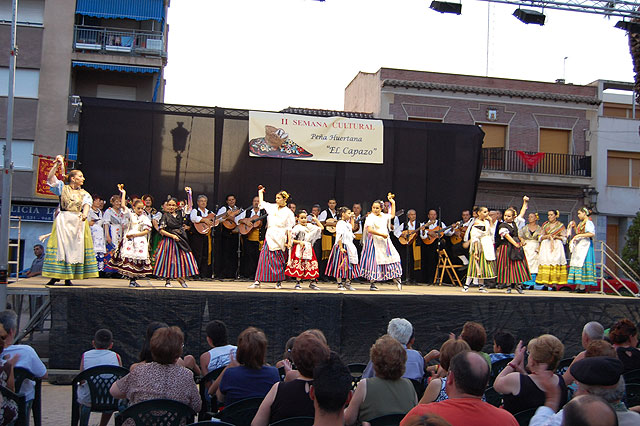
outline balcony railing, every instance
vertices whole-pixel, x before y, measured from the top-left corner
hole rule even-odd
[[[508,150],[501,148],[483,148],[483,170],[492,171],[502,171],[533,174],[540,174],[591,177],[591,156],[564,154],[527,152]]]
[[[76,25],[74,35],[74,49],[78,51],[86,51],[96,53],[112,54],[117,53],[135,55],[165,56],[163,33],[137,30],[129,30],[100,27],[93,27]]]

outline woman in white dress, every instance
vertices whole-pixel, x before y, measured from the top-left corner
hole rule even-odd
[[[536,279],[536,283],[546,286],[542,290],[553,289],[553,285],[558,285],[567,284],[567,274],[565,250],[564,245],[567,240],[567,231],[563,223],[558,220],[559,215],[559,211],[551,209],[548,213],[548,220],[542,226],[541,236],[539,238],[541,242],[539,250],[539,259],[538,273]]]
[[[338,284],[338,290],[356,290],[351,285],[351,280],[359,276],[359,265],[357,249],[353,241],[355,237],[353,232],[353,228],[355,224],[355,216],[353,212],[346,207],[342,207],[337,211],[341,218],[336,225],[336,241],[331,251],[327,264],[325,275],[335,277]],[[346,283],[342,283],[342,279],[346,279]]]
[[[106,245],[103,224],[103,215],[102,208],[103,202],[99,197],[94,195],[92,206],[89,212],[88,218],[90,227],[91,234],[99,272],[102,276],[104,269],[104,258],[106,251]]]
[[[388,198],[390,203],[389,214],[382,212],[385,204],[380,200],[373,202],[371,214],[368,215],[364,225],[364,231],[365,231],[363,252],[360,261],[360,268],[361,276],[370,281],[370,290],[379,290],[374,282],[379,281],[393,280],[399,290],[403,289],[400,280],[402,273],[401,259],[396,249],[390,240],[389,235],[389,225],[390,221],[395,215],[395,202],[393,194],[389,193]]]
[[[480,207],[477,212],[477,216],[473,223],[468,229],[463,246],[469,248],[470,257],[466,281],[463,287],[462,291],[467,292],[472,281],[474,284],[479,286],[479,292],[486,293],[488,292],[484,286],[484,280],[489,279],[496,278],[496,258],[493,239],[493,228],[487,207]]]
[[[538,213],[529,213],[527,224],[519,229],[519,237],[522,243],[531,276],[531,280],[522,283],[524,287],[535,286],[536,276],[538,272],[538,256],[540,244],[539,238],[541,234],[542,229],[538,223]]]
[[[580,223],[576,225],[574,221],[570,222],[568,231],[569,237],[574,231],[576,234],[570,244],[571,257],[570,262],[570,267],[568,275],[568,284],[577,284],[577,293],[586,293],[586,286],[594,287],[597,285],[596,276],[595,255],[593,243],[593,239],[595,236],[595,226],[589,217],[590,213],[585,206],[578,211],[578,216]]]

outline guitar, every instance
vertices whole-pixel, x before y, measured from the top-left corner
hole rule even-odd
[[[423,230],[428,225],[426,224],[421,225],[418,229],[412,230],[404,230],[398,238],[399,242],[404,245],[411,245],[416,240],[418,233],[419,232]]]
[[[427,234],[427,237],[422,239],[423,243],[427,245],[429,245],[441,238],[443,233],[451,229],[455,229],[461,225],[461,222],[457,222],[443,229],[439,226],[436,227],[432,229],[429,229],[429,232],[432,232],[436,234],[432,237]]]
[[[197,223],[193,223],[195,228],[198,233],[208,235],[211,229],[219,224],[221,219],[227,214],[226,212],[216,216],[213,212],[201,219],[208,219],[212,221],[212,225],[208,225],[202,222]]]
[[[249,234],[252,230],[258,228],[262,226],[262,219],[267,216],[260,216],[259,214],[255,214],[249,218],[240,219],[238,223],[238,229],[241,235],[245,235]]]
[[[454,234],[450,237],[451,241],[452,244],[455,245],[463,241],[464,235],[465,235],[468,228],[468,226],[461,226],[459,229],[459,233]]]
[[[338,220],[333,218],[330,218],[325,221],[324,227],[326,231],[334,235],[336,231],[336,227]]]
[[[236,222],[235,221],[235,217],[245,211],[244,210],[243,208],[238,209],[237,206],[234,210],[229,210],[228,209],[226,213],[225,212],[226,218],[222,220],[222,225],[227,229],[231,231],[233,231],[237,226]]]

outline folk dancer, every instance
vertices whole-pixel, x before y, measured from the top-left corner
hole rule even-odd
[[[51,233],[48,240],[42,272],[43,276],[51,279],[46,285],[53,285],[61,279],[65,279],[65,285],[70,286],[72,279],[80,279],[93,278],[99,276],[89,224],[86,220],[92,203],[91,196],[82,188],[85,179],[81,170],[71,170],[68,175],[68,184],[66,185],[56,177],[57,169],[64,170],[64,160],[62,156],[58,155],[48,175],[47,181],[53,193],[60,197],[60,211],[54,220]]]
[[[321,273],[320,280],[324,282],[325,278],[324,272],[326,269],[327,261],[335,241],[335,226],[338,220],[340,219],[336,210],[337,202],[335,198],[330,198],[327,203],[327,208],[320,213],[318,217],[319,221],[323,224],[324,228],[322,233],[321,244],[321,249],[322,251],[319,265]]]
[[[539,254],[540,243],[539,239],[541,235],[542,229],[538,223],[538,213],[529,213],[527,217],[527,224],[519,229],[519,238],[523,245],[525,255],[529,269],[531,279],[523,283],[523,286],[531,288],[536,285],[536,277],[538,272],[539,260],[538,258]]]
[[[466,247],[469,247],[469,264],[466,281],[463,287],[462,291],[467,292],[472,281],[479,286],[479,292],[484,293],[488,293],[483,283],[487,279],[495,279],[496,275],[495,254],[492,227],[492,223],[490,218],[488,209],[485,207],[480,207],[477,213],[477,217],[467,232],[469,237],[464,243]]]
[[[306,210],[299,210],[296,217],[298,222],[293,228],[291,232],[292,238],[289,253],[289,258],[285,271],[285,275],[296,279],[295,290],[301,289],[301,280],[309,280],[309,288],[313,290],[317,290],[321,289],[317,286],[317,278],[319,277],[318,262],[312,245],[320,238],[323,228],[322,224],[317,217],[310,217],[316,223],[309,223]]]
[[[575,235],[571,241],[570,246],[571,256],[568,277],[568,283],[577,285],[577,293],[586,293],[586,286],[596,287],[597,283],[596,278],[595,255],[593,243],[593,239],[595,236],[595,227],[590,217],[590,211],[585,206],[578,211],[578,217],[581,221],[577,225],[572,221],[569,225],[568,233],[569,238],[574,231]]]
[[[538,274],[536,277],[536,283],[545,286],[542,290],[554,289],[554,285],[567,284],[567,276],[566,259],[564,245],[567,240],[567,231],[563,223],[559,222],[559,211],[555,210],[548,210],[548,219],[542,226],[542,232],[539,238],[541,242],[539,250],[539,261]]]
[[[351,285],[352,280],[359,276],[359,270],[358,253],[354,241],[355,237],[353,231],[355,224],[355,213],[351,211],[346,207],[342,207],[337,210],[342,219],[336,225],[336,242],[330,254],[325,274],[336,278],[338,285],[338,290],[356,290]],[[343,279],[347,281],[343,285],[342,281]]]
[[[519,256],[517,251],[523,247],[523,243],[519,240],[518,233],[518,224],[524,224],[524,215],[527,209],[529,198],[525,196],[523,199],[523,205],[519,214],[516,217],[516,211],[511,207],[506,210],[503,215],[504,221],[499,225],[498,230],[499,239],[496,241],[497,267],[497,283],[507,286],[506,293],[510,293],[514,287],[520,294],[524,293],[522,283],[530,279],[530,275],[524,254],[524,250],[520,250]]]

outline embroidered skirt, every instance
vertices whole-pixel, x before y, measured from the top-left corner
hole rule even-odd
[[[297,257],[296,253],[297,249],[297,243],[291,249],[291,262],[287,264],[285,271],[286,276],[302,279],[314,280],[318,278],[319,274],[318,262],[315,253],[315,251],[311,250],[312,254],[312,259],[304,259]]]

